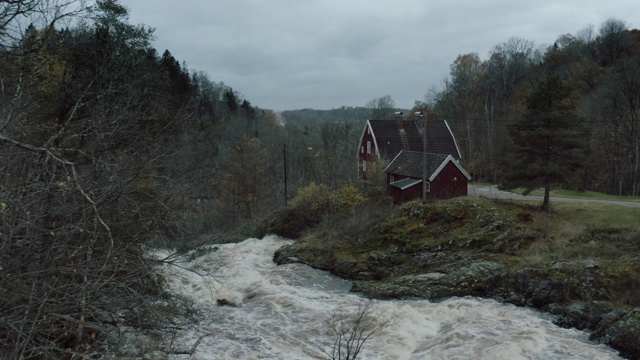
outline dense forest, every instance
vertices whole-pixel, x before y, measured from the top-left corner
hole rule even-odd
[[[451,65],[450,76],[443,81],[442,88],[429,91],[426,101],[438,114],[452,125],[468,168],[476,181],[501,182],[513,169],[513,161],[510,157],[514,150],[513,133],[510,128],[524,118],[527,111],[527,99],[550,77],[557,77],[570,93],[561,101],[575,109],[573,113],[582,120],[574,126],[586,129],[587,134],[584,138],[584,156],[589,165],[587,170],[575,170],[562,186],[636,197],[639,193],[640,147],[640,30],[630,30],[624,22],[610,18],[597,28],[588,26],[574,35],[566,34],[559,36],[554,44],[548,47],[541,47],[526,39],[514,38],[496,46],[490,51],[486,60],[481,60],[477,53],[460,54]]]
[[[0,301],[0,349],[9,359],[81,357],[120,342],[116,335],[122,327],[166,333],[174,331],[193,314],[180,297],[167,294],[155,266],[175,263],[178,255],[160,259],[151,257],[147,249],[160,246],[184,251],[204,242],[223,241],[249,235],[256,220],[283,206],[299,188],[315,182],[336,185],[355,182],[355,140],[361,131],[362,109],[349,109],[349,121],[297,121],[294,112],[284,115],[254,106],[232,87],[209,79],[205,73],[189,69],[167,50],[160,53],[152,47],[153,32],[149,27],[129,24],[127,9],[114,0],[101,0],[94,3],[32,0],[0,3]]]
[[[153,31],[148,27],[129,24],[127,9],[114,0],[100,0],[87,6],[82,1],[26,0],[0,3],[0,348],[8,358],[60,358],[86,355],[112,341],[113,329],[125,326],[152,331],[171,331],[190,315],[188,304],[166,293],[154,266],[177,258],[150,258],[147,248],[162,246],[183,250],[213,239],[249,235],[254,223],[287,203],[299,189],[314,183],[332,188],[358,183],[355,154],[365,119],[390,117],[397,108],[388,94],[361,107],[344,107],[325,112],[309,109],[277,113],[253,105],[233,88],[183,64],[167,50],[160,53],[152,47]],[[429,106],[453,126],[467,165],[476,180],[498,181],[512,170],[510,125],[524,118],[525,103],[543,74],[556,73],[571,91],[570,101],[588,129],[589,170],[574,173],[576,187],[635,196],[640,190],[640,34],[616,20],[609,20],[597,32],[591,27],[575,35],[562,35],[552,47],[543,50],[522,39],[512,39],[492,49],[489,59],[482,62],[476,53],[457,57],[442,90],[432,91],[419,109]]]
[[[204,73],[189,70],[167,51],[160,54],[150,45],[154,34],[149,28],[128,23],[128,10],[113,0],[98,1],[85,8],[85,3],[32,0],[0,3],[0,349],[7,358],[77,358],[108,344],[121,326],[155,331],[176,329],[178,319],[188,319],[189,309],[178,297],[169,297],[154,266],[172,262],[176,258],[154,259],[145,250],[152,246],[184,247],[199,235],[231,229],[284,203],[281,178],[283,142],[297,130],[282,127],[273,112],[259,109],[226,84],[210,80]],[[316,176],[316,169],[305,163],[317,155],[306,147],[305,136],[297,136],[298,142],[289,144],[292,163],[303,168],[300,180],[292,177],[293,184]]]

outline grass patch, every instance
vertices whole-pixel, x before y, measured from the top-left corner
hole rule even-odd
[[[578,199],[601,200],[635,202],[640,202],[640,197],[620,196],[591,191],[579,191],[573,190],[553,189],[550,193],[551,198],[555,197],[572,198]],[[528,195],[533,196],[544,196],[544,189],[540,188],[531,191]],[[513,190],[514,193],[521,194],[525,191],[523,188],[518,188]],[[481,185],[476,187],[482,187]]]
[[[629,226],[640,225],[640,208],[627,207],[609,204],[589,203],[564,203],[551,201],[552,211],[557,218],[566,222],[581,226]]]
[[[578,261],[588,259],[595,259],[599,261],[606,259],[618,259],[629,256],[636,257],[640,248],[632,246],[640,236],[638,230],[640,223],[640,209],[613,205],[592,203],[552,203],[552,214],[536,213],[536,219],[531,226],[531,231],[539,235],[537,239],[528,247],[519,252],[522,267],[535,267],[548,265],[551,261]]]

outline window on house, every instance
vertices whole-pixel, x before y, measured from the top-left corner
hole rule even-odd
[[[367,154],[371,154],[371,142],[369,141],[367,141]]]
[[[361,153],[364,153],[364,146],[361,146]]]
[[[367,170],[367,163],[368,162],[364,161],[363,160],[362,165],[363,172],[366,172]]]

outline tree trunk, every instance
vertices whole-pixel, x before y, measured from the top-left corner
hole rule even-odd
[[[550,208],[549,203],[550,205],[549,197],[550,199],[550,186],[545,186],[544,191],[544,196],[543,200],[542,209],[544,212],[549,212]]]
[[[638,138],[637,136],[635,139],[635,153],[634,160],[633,173],[632,192],[632,196],[637,196],[638,194],[637,184],[638,180],[638,171],[640,159],[640,148]]]

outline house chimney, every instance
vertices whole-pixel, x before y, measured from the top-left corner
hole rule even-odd
[[[395,112],[395,117],[398,127],[400,130],[404,130],[403,123],[404,118],[403,116],[403,112]]]

